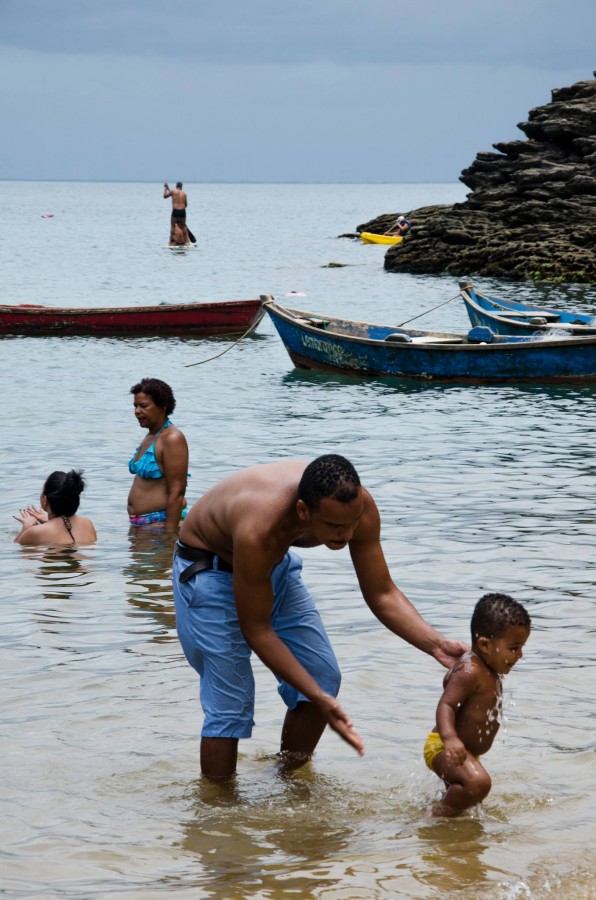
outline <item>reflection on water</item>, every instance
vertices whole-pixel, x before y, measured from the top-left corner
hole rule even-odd
[[[470,817],[461,819],[456,823],[449,823],[445,820],[437,821],[431,825],[423,825],[417,829],[416,836],[421,845],[421,865],[418,879],[433,888],[443,896],[452,890],[460,890],[470,886],[485,884],[491,867],[482,859],[495,837],[486,833],[482,824],[472,813]]]
[[[319,879],[312,869],[312,860],[322,861],[339,857],[347,848],[353,828],[351,816],[343,820],[329,813],[328,808],[339,792],[329,779],[314,778],[311,772],[276,779],[273,770],[268,770],[268,783],[264,781],[248,794],[238,786],[225,788],[202,781],[198,783],[192,797],[195,814],[184,826],[183,847],[201,862],[201,887],[213,891],[214,896],[234,898],[257,896],[264,890],[267,896],[283,896],[285,892],[304,897],[311,896],[316,889],[334,884],[327,873]]]
[[[31,570],[38,584],[43,596],[47,600],[60,600],[69,599],[80,590],[91,586],[94,580],[93,563],[93,556],[88,550],[75,547],[61,546],[42,548],[23,548],[22,552],[31,560]]]
[[[162,529],[144,528],[130,528],[128,536],[129,550],[126,564],[123,568],[123,574],[127,587],[127,598],[132,608],[130,615],[134,617],[141,617],[155,623],[151,630],[151,640],[157,643],[177,640],[175,629],[175,613],[172,595],[171,582],[172,560],[175,538],[165,533]]]

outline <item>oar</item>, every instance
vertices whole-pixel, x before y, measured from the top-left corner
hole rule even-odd
[[[392,230],[396,225],[397,223],[397,218],[390,226],[389,230],[383,233],[384,236],[389,235]],[[395,235],[398,236],[400,235]]]
[[[187,225],[186,227],[190,242],[194,244],[196,243],[196,239],[195,237],[188,227]]]

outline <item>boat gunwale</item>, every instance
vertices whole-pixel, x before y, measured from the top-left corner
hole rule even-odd
[[[9,316],[15,315],[38,316],[44,317],[61,315],[88,316],[122,315],[155,313],[190,312],[206,310],[210,308],[232,308],[247,305],[254,305],[256,310],[263,302],[259,299],[251,298],[249,299],[199,302],[176,304],[167,303],[141,306],[107,307],[54,307],[39,305],[19,304],[0,304],[0,316],[5,314]]]

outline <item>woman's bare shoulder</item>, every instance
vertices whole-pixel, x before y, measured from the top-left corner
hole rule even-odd
[[[97,540],[97,534],[96,529],[93,523],[89,518],[81,516],[77,516],[78,532],[80,528],[80,537],[78,542],[92,543]]]
[[[58,536],[58,529],[55,518],[51,520],[28,528],[18,539],[19,544],[27,546],[46,546],[55,543],[60,543]]]
[[[157,439],[161,441],[163,446],[186,445],[187,441],[182,431],[174,425],[172,425],[160,433]]]

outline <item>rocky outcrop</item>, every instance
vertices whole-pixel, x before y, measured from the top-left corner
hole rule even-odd
[[[429,274],[448,273],[457,276],[477,274],[502,278],[595,283],[596,276],[596,79],[552,91],[552,103],[531,110],[527,120],[518,126],[528,139],[493,144],[495,152],[480,152],[469,168],[464,169],[459,179],[472,190],[465,202],[449,206],[432,206],[403,212],[413,224],[412,234],[400,244],[389,248],[385,258],[385,268],[390,271]],[[383,215],[358,227],[358,231],[384,232],[397,217],[397,213]]]

